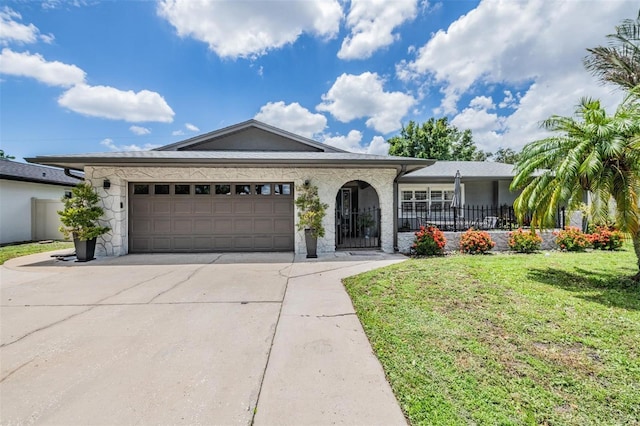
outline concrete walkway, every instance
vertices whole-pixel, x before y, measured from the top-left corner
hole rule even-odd
[[[12,260],[0,268],[0,424],[241,424],[271,425],[294,424],[405,424],[405,420],[369,344],[340,280],[344,277],[402,261],[403,257],[372,253],[330,255],[313,261],[285,253],[273,254],[131,255],[119,258],[103,258],[84,264],[52,260],[47,253]]]

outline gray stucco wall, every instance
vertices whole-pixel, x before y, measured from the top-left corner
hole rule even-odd
[[[493,205],[493,185],[492,181],[479,181],[475,182],[464,182],[465,198],[465,205],[476,206],[484,206]]]
[[[506,205],[512,206],[516,198],[517,198],[521,191],[510,192],[509,188],[511,181],[500,180],[498,184],[498,204],[501,205],[508,204]]]

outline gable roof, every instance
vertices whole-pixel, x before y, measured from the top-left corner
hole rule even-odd
[[[420,182],[449,179],[452,182],[456,173],[459,170],[462,180],[497,179],[511,179],[515,176],[514,169],[514,165],[503,163],[487,161],[436,161],[433,165],[404,175],[400,180],[402,182]]]
[[[115,166],[124,165],[128,166],[185,167],[191,166],[206,167],[247,167],[320,167],[327,168],[336,167],[395,168],[399,171],[407,172],[431,165],[435,161],[424,159],[353,153],[345,151],[311,140],[254,120],[250,120],[239,124],[149,151],[92,153],[33,157],[25,160],[35,163],[77,170],[82,170],[87,166]],[[222,144],[222,149],[216,149],[215,143],[230,135],[240,135],[234,141],[243,144],[243,149],[234,150],[228,148],[234,146],[227,141]],[[242,132],[259,131],[261,134],[244,134],[250,141],[244,141]],[[260,149],[269,147],[271,141],[277,149]]]
[[[75,186],[81,181],[65,175],[63,170],[31,164],[20,163],[4,159],[0,159],[0,178],[8,180],[20,181],[65,186]]]
[[[154,151],[173,151],[196,150],[218,151],[219,150],[230,151],[243,149],[231,148],[218,148],[215,144],[219,144],[230,137],[238,134],[256,130],[266,132],[266,134],[279,137],[288,142],[288,148],[280,148],[275,146],[269,146],[268,142],[262,144],[258,147],[251,150],[254,151],[305,151],[328,152],[347,152],[342,150],[284,130],[253,119],[233,125],[201,135],[154,149]],[[200,149],[198,148],[205,145],[206,149]]]

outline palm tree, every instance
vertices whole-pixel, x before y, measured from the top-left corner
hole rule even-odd
[[[621,24],[616,27],[616,33],[607,35],[609,42],[609,47],[600,46],[586,50],[591,54],[584,58],[583,62],[587,70],[596,76],[604,83],[613,83],[627,90],[632,89],[640,84],[640,9],[635,20],[629,19],[623,20]]]
[[[576,117],[553,116],[542,123],[543,127],[558,134],[529,144],[524,147],[515,169],[516,175],[511,185],[512,189],[524,189],[514,203],[514,207],[521,220],[527,214],[532,214],[532,226],[542,228],[553,222],[557,207],[563,205],[576,210],[589,192],[592,196],[591,212],[594,222],[603,222],[609,215],[609,200],[615,201],[615,224],[623,231],[631,234],[640,270],[640,98],[632,93],[612,116],[608,116],[598,100],[583,98],[576,110]],[[640,280],[640,271],[634,278]]]

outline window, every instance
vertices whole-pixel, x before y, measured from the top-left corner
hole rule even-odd
[[[235,187],[235,191],[236,195],[247,195],[251,194],[251,186],[247,184],[236,184]]]
[[[72,199],[72,191],[65,190],[64,193],[64,198],[70,199],[71,197]]]
[[[425,184],[406,184],[400,186],[400,208],[402,213],[409,213],[416,216],[427,216],[450,211],[452,202],[454,197],[454,191],[453,184],[435,184],[431,185]],[[460,188],[464,198],[464,183]]]
[[[137,195],[145,195],[149,194],[149,185],[147,184],[134,184],[134,194]]]
[[[423,216],[428,210],[428,192],[425,190],[404,190],[401,192],[402,196],[402,212],[415,212]]]
[[[223,184],[219,184],[221,185],[215,185],[215,194],[218,195],[230,195],[231,193],[231,185]]]
[[[211,190],[211,186],[209,185],[195,185],[194,190],[195,188],[194,193],[197,195],[209,195]]]
[[[289,184],[275,184],[274,187],[274,194],[277,195],[290,195],[291,193],[291,185]]]
[[[270,195],[271,193],[271,184],[258,184],[256,185],[255,186],[255,193],[258,195]]]
[[[176,184],[175,187],[175,194],[178,195],[189,195],[190,193],[190,185],[180,184]]]
[[[154,185],[154,194],[157,195],[166,195],[170,193],[170,185],[168,184],[158,184]]]

